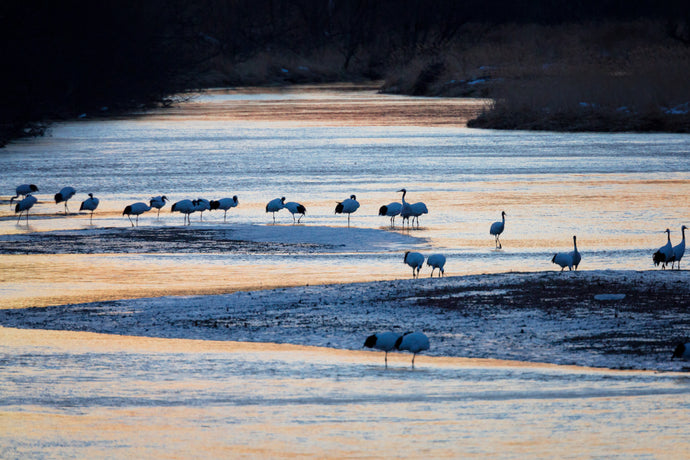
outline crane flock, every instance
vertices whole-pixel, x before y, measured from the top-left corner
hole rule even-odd
[[[419,227],[419,216],[429,213],[426,204],[422,202],[410,203],[406,201],[407,189],[403,188],[396,192],[402,193],[401,202],[392,202],[379,208],[378,215],[389,217],[391,228],[395,228],[395,217],[399,215],[402,219],[402,228]],[[223,222],[227,222],[227,211],[239,205],[239,198],[235,195],[231,198],[222,198],[218,200],[209,200],[202,198],[180,200],[171,205],[171,212],[178,212],[184,215],[183,225],[191,225],[190,215],[198,211],[203,222],[203,211],[224,210]],[[680,269],[680,264],[685,252],[685,231],[689,227],[681,225],[682,240],[674,247],[671,242],[671,229],[663,230],[667,235],[667,242],[652,255],[653,264],[665,270],[670,262],[672,269]],[[15,212],[18,216],[17,224],[24,214],[28,225],[29,212],[38,201],[33,195],[40,190],[36,185],[26,183],[16,187],[14,196],[10,197],[10,206],[20,197],[24,197],[15,204]],[[169,200],[165,195],[150,197],[149,203],[136,202],[126,206],[121,214],[128,217],[132,227],[138,226],[139,216],[155,208],[159,219],[161,210]],[[286,208],[292,215],[293,224],[300,224],[302,219],[306,214],[306,207],[302,204],[294,201],[286,202],[285,196],[269,201],[265,207],[266,213],[272,213],[273,223],[276,223],[276,213]],[[582,259],[577,247],[577,237],[573,235],[573,251],[555,253],[550,261],[561,267],[561,273],[565,268],[577,270]],[[352,214],[356,212],[361,205],[354,194],[344,200],[336,203],[335,214],[347,214],[349,227]],[[424,264],[425,257],[418,252],[406,251],[404,257],[404,262],[412,268],[413,278],[417,278]],[[501,221],[492,222],[489,232],[495,238],[495,249],[502,249],[500,238],[505,229],[506,211],[501,211]],[[54,195],[55,204],[64,203],[64,213],[69,214],[68,202],[77,192],[74,187],[66,186]],[[438,268],[440,277],[445,275],[444,266],[447,258],[441,254],[433,254],[426,259],[427,265],[432,268],[430,277]],[[90,212],[90,222],[92,225],[93,214],[101,202],[92,193],[88,193],[88,198],[81,203],[80,210]]]
[[[430,348],[430,342],[427,336],[421,332],[413,332],[409,331],[402,334],[394,332],[375,333],[367,337],[364,343],[363,347],[374,348],[385,352],[384,362],[387,368],[387,356],[388,352],[393,350],[413,352],[412,363],[412,368],[414,368],[414,361],[417,354]]]
[[[388,363],[387,356],[390,351],[408,351],[412,353],[412,369],[417,354],[430,348],[429,338],[422,332],[385,332],[369,335],[362,346],[385,351],[384,361],[387,368]],[[193,200],[183,199],[172,204],[170,211],[184,213],[184,225],[191,225],[190,215],[195,212],[199,212],[201,221],[205,210],[224,210],[223,222],[226,222],[227,211],[238,206],[239,201],[236,195],[231,198],[225,198],[210,201],[202,198]],[[401,203],[395,202],[380,207],[378,215],[390,217],[390,227],[394,228],[395,216],[401,216],[403,220],[402,228],[414,226],[416,221],[419,229],[419,216],[428,213],[428,209],[423,202],[410,204],[404,199],[408,191],[404,188],[397,191],[402,194]],[[676,264],[678,271],[685,251],[685,231],[689,227],[681,225],[682,240],[674,247],[671,242],[671,230],[667,228],[664,232],[667,236],[666,244],[660,247],[652,256],[653,263],[665,270],[670,262],[672,270]],[[24,197],[15,204],[15,211],[18,215],[18,224],[24,214],[28,225],[29,210],[39,201],[33,194],[39,190],[35,184],[23,184],[15,188],[15,195],[10,198],[10,207],[18,197]],[[126,206],[121,214],[127,216],[132,226],[138,226],[139,216],[155,208],[160,218],[160,211],[169,200],[165,195],[151,197],[148,204],[143,202],[136,202]],[[306,213],[306,207],[298,202],[285,202],[285,196],[268,201],[265,208],[266,213],[271,212],[275,224],[275,213],[286,208],[292,214],[293,224],[299,224]],[[552,257],[551,261],[561,267],[561,273],[567,266],[569,270],[577,270],[582,258],[577,246],[577,237],[573,235],[573,250],[569,252],[558,252]],[[418,278],[425,261],[425,256],[418,252],[406,251],[402,261],[412,268],[413,278]],[[336,203],[335,214],[348,214],[348,228],[351,215],[361,206],[353,193],[349,198]],[[445,275],[446,256],[442,254],[432,254],[426,260],[427,266],[431,267],[430,278],[438,268],[440,278]],[[505,228],[506,212],[501,211],[501,221],[491,223],[489,232],[495,239],[495,249],[503,249],[499,238]],[[76,189],[68,186],[61,189],[54,197],[56,204],[64,203],[65,215],[69,212],[67,202],[76,195]],[[88,198],[81,203],[80,211],[90,211],[90,224],[100,201],[92,193],[88,193]],[[673,354],[673,358],[690,359],[690,344],[679,344]],[[299,215],[297,221],[294,215]]]

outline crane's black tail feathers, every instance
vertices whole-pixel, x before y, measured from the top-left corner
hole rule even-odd
[[[661,263],[665,263],[666,261],[665,255],[660,251],[656,251],[653,255],[653,262],[655,266],[657,266]]]

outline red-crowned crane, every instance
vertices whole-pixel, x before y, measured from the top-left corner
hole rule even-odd
[[[293,225],[295,222],[295,214],[301,214],[296,223],[300,223],[301,219],[305,215],[306,211],[306,207],[299,203],[295,202],[288,202],[283,205],[292,214],[293,220]]]
[[[195,211],[199,212],[200,214],[200,221],[204,220],[203,219],[203,212],[211,209],[209,200],[203,199],[204,198],[199,198],[195,200],[193,200],[193,203],[195,207]]]
[[[402,204],[397,202],[392,202],[392,203],[380,207],[379,212],[379,216],[386,216],[390,217],[390,223],[391,228],[394,228],[394,220],[396,216],[400,215],[402,208]]]
[[[63,187],[54,197],[56,205],[57,204],[64,201],[65,213],[66,215],[68,211],[67,201],[75,195],[76,191],[72,186],[66,186],[68,187]]]
[[[419,272],[423,266],[424,262],[424,256],[418,252],[414,252],[406,251],[404,257],[404,262],[412,268],[413,278],[419,277]]]
[[[566,266],[571,270],[574,264],[573,251],[570,252],[561,252],[554,255],[552,259],[552,263],[559,265],[561,268],[561,273]],[[575,235],[573,238],[574,244],[575,244],[576,239]]]
[[[164,207],[166,202],[168,201],[168,198],[164,195],[160,196],[155,196],[153,197],[149,200],[149,204],[152,208],[156,208],[158,210],[157,214],[157,218],[159,218],[160,213],[160,209]]]
[[[503,210],[501,214],[503,220],[492,223],[490,230],[490,234],[495,236],[495,249],[503,249],[499,239],[500,234],[504,231],[505,225],[505,218],[506,214]]]
[[[348,215],[348,228],[350,225],[350,215],[358,209],[360,205],[358,201],[356,200],[356,196],[353,194],[347,199],[341,202],[337,202],[335,209],[335,214],[342,214],[344,213]]]
[[[26,216],[27,226],[28,222],[29,211],[38,200],[33,196],[31,194],[27,194],[23,199],[16,204],[15,209],[15,213],[19,213],[17,224],[20,221],[22,213],[25,212]]]
[[[130,205],[126,206],[122,214],[123,215],[127,215],[133,227],[135,226],[134,222],[131,219],[131,215],[136,215],[136,224],[138,227],[138,219],[139,215],[143,214],[151,209],[151,207],[145,203],[141,202],[137,202]]]
[[[211,200],[210,203],[211,210],[219,209],[224,210],[224,222],[226,222],[227,211],[232,208],[237,206],[239,203],[237,195],[235,195],[231,198],[223,198],[219,200]]]
[[[99,199],[93,196],[93,193],[88,193],[89,198],[85,200],[81,203],[80,210],[81,211],[83,210],[90,211],[90,225],[92,222],[93,213],[99,205]]]
[[[662,269],[665,269],[667,263],[672,262],[674,258],[674,254],[673,247],[670,240],[670,229],[667,228],[664,232],[668,233],[667,234],[667,243],[656,251],[653,255],[653,261],[655,266],[662,264]]]
[[[444,270],[444,266],[446,262],[446,257],[441,254],[431,254],[427,259],[427,265],[432,267],[432,269],[430,277],[433,277],[433,273],[435,269],[439,268],[439,277],[445,274]]]
[[[417,221],[417,227],[419,227],[419,217],[423,214],[427,214],[428,212],[427,206],[422,202],[413,203],[409,203],[405,201],[405,196],[408,191],[404,188],[397,192],[402,192],[402,206],[400,214],[403,220],[403,228],[406,219],[408,222],[408,228],[410,227],[409,218],[412,217],[412,225],[414,225],[415,218]]]
[[[276,198],[268,202],[266,206],[266,213],[271,212],[273,215],[273,222],[275,225],[275,213],[279,211],[285,207],[285,196],[280,198]]]
[[[365,341],[363,347],[374,348],[385,352],[384,361],[387,368],[387,353],[390,351],[395,349],[395,344],[402,334],[393,332],[384,332],[382,333],[378,333],[368,336]]]
[[[13,201],[21,196],[25,197],[30,194],[38,191],[39,190],[37,186],[33,184],[21,184],[15,188],[16,195],[10,198],[10,207],[12,207]]]
[[[398,350],[406,350],[413,353],[412,364],[412,368],[414,368],[414,361],[417,354],[430,348],[430,343],[428,338],[424,333],[418,332],[407,332],[397,340],[395,345]]]
[[[188,199],[184,199],[173,204],[171,208],[171,212],[179,212],[184,214],[184,225],[191,225],[190,215],[196,211],[196,207],[192,201]]]

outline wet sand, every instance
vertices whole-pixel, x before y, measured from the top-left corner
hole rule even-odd
[[[361,348],[364,337],[373,332],[423,330],[434,344],[429,355],[471,358],[499,359],[620,369],[678,371],[687,370],[687,362],[670,359],[676,344],[687,341],[690,324],[690,288],[687,282],[687,271],[668,271],[661,272],[601,271],[496,274],[298,287],[218,295],[131,299],[26,309],[0,310],[0,324],[9,327],[80,331],[176,339],[200,339],[286,343],[355,350]]]

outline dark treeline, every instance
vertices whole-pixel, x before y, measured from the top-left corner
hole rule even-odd
[[[385,78],[390,69],[421,55],[429,57],[444,53],[450,42],[480,40],[484,34],[468,34],[467,24],[484,24],[483,31],[500,24],[517,23],[548,26],[577,22],[653,19],[668,23],[668,35],[690,44],[688,0],[645,1],[605,0],[542,1],[520,2],[505,0],[201,0],[193,2],[180,0],[59,1],[6,0],[0,3],[0,56],[4,65],[0,77],[4,89],[0,112],[0,145],[12,137],[41,132],[46,121],[69,118],[80,114],[105,115],[144,106],[169,103],[171,95],[190,89],[219,84],[261,84],[281,82],[369,79]],[[309,57],[310,71],[286,73],[285,63],[300,57]]]

